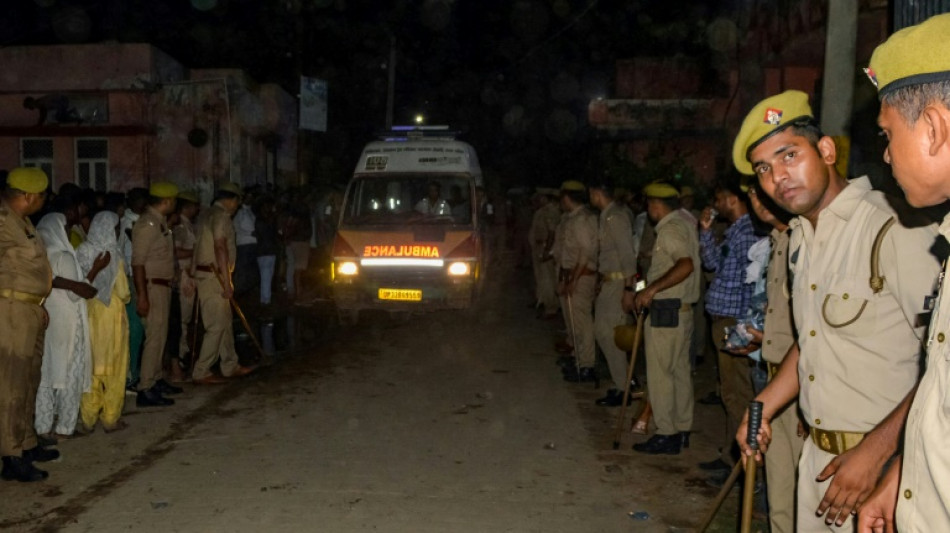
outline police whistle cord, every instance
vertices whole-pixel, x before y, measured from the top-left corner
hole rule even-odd
[[[709,510],[697,529],[697,533],[704,533],[714,518],[725,499],[735,484],[742,470],[743,460],[736,463]],[[757,435],[761,427],[762,407],[762,402],[754,401],[750,403],[747,442],[758,451]],[[745,465],[747,473],[745,494],[744,498],[748,498],[751,503],[754,498],[755,466],[754,455],[749,457],[750,461]],[[742,524],[745,524],[745,499],[743,505]],[[749,525],[751,525],[751,512],[752,508],[750,502],[749,511]],[[748,532],[748,529],[743,529],[742,532]],[[748,485],[751,478],[751,486]]]
[[[743,501],[740,533],[750,533],[751,529],[752,514],[754,505],[754,490],[757,466],[755,460],[756,454],[751,454],[746,457],[745,479],[743,495]],[[748,431],[746,441],[749,447],[755,452],[759,452],[758,434],[761,427],[763,406],[762,402],[752,401],[749,405]]]
[[[637,321],[629,364],[627,370],[624,390],[621,404],[621,408],[617,423],[613,445],[613,450],[618,450],[622,439],[624,424],[628,402],[630,395],[630,391],[636,359],[642,337],[642,333],[644,322],[645,310],[637,314]]]
[[[229,298],[230,303],[235,312],[238,316],[245,330],[259,354],[259,359],[263,359],[266,355],[263,349],[259,343],[243,312],[232,294]],[[223,290],[226,290],[226,286],[223,277],[216,264],[212,264],[212,269]]]

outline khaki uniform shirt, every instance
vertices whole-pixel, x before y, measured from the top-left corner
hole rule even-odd
[[[50,293],[52,286],[52,272],[44,245],[33,224],[26,218],[20,216],[10,209],[5,202],[0,202],[0,275],[0,289],[8,289],[43,297]]]
[[[880,423],[907,394],[917,380],[923,328],[918,326],[927,296],[931,294],[939,266],[929,251],[936,234],[934,225],[910,229],[896,223],[886,234],[880,254],[880,274],[886,278],[883,291],[875,295],[869,286],[871,249],[876,236],[886,221],[895,214],[882,193],[872,190],[866,177],[853,180],[820,214],[816,230],[801,217],[792,221],[789,254],[793,310],[799,345],[800,406],[807,423],[824,430],[866,433]]]
[[[586,267],[591,270],[596,270],[597,250],[597,218],[587,207],[581,206],[565,215],[563,226],[563,240],[559,249],[559,256],[554,258],[561,268],[572,269],[577,265],[586,263]]]
[[[567,213],[561,213],[554,234],[554,241],[550,252],[555,262],[555,267],[560,268],[560,258],[562,254],[565,226],[565,223],[567,219]]]
[[[637,272],[637,260],[634,250],[633,233],[629,218],[619,205],[612,201],[600,214],[599,219],[598,246],[599,244],[598,271],[603,274],[619,272],[626,278],[634,276]]]
[[[171,280],[175,273],[174,246],[172,233],[168,227],[164,216],[149,205],[132,227],[132,266],[145,266],[145,272],[148,279],[156,278]]]
[[[557,203],[550,202],[537,210],[533,217],[530,232],[531,245],[535,249],[543,249],[552,238],[559,223],[561,215]]]
[[[203,211],[199,217],[198,232],[194,258],[195,265],[206,266],[216,264],[214,245],[215,240],[223,238],[227,240],[229,270],[233,272],[236,258],[236,236],[230,215],[225,208],[216,202],[211,208]],[[199,272],[197,277],[205,277],[210,274]]]
[[[770,363],[777,364],[781,363],[787,352],[794,342],[792,317],[788,281],[788,260],[787,256],[789,240],[788,232],[773,229],[771,233],[771,255],[768,266],[766,289],[768,302],[766,312],[761,351],[764,360]]]
[[[950,297],[946,290],[946,278],[950,267],[944,272],[937,304],[930,327],[927,351],[926,368],[909,413],[905,432],[903,466],[897,504],[897,529],[903,533],[926,533],[950,530],[950,454],[947,438],[950,433]],[[946,238],[950,239],[950,215],[946,215],[939,231]]]
[[[180,223],[172,229],[175,247],[187,250],[194,250],[196,242],[196,237],[194,227],[191,221],[185,215],[180,215]],[[179,269],[183,273],[188,273],[192,262],[192,258],[182,258],[178,260]]]
[[[698,231],[694,224],[685,217],[677,210],[668,214],[656,224],[657,237],[652,256],[651,267],[647,274],[647,282],[651,283],[666,274],[675,264],[679,259],[688,257],[692,260],[693,270],[685,280],[656,294],[655,299],[679,298],[684,303],[696,303],[699,298],[699,286],[701,266],[699,255]]]

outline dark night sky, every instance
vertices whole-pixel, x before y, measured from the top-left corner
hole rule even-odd
[[[424,113],[429,123],[448,124],[465,132],[463,138],[476,146],[486,167],[507,183],[553,183],[591,171],[589,159],[595,143],[586,122],[587,103],[594,97],[612,95],[614,61],[635,55],[684,54],[700,58],[707,54],[705,27],[716,15],[728,13],[731,2],[615,0],[358,0],[7,0],[0,28],[0,44],[5,46],[113,41],[152,43],[189,67],[233,67],[246,69],[259,82],[278,82],[295,95],[298,74],[325,78],[330,84],[330,131],[310,139],[319,152],[334,157],[345,170],[350,168],[360,147],[384,124],[390,35],[395,37],[398,49],[395,123],[407,123],[417,113]]]

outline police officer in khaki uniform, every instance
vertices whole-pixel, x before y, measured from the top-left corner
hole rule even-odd
[[[853,527],[851,517],[873,488],[884,466],[898,448],[898,440],[917,379],[923,331],[921,320],[938,271],[937,261],[929,251],[937,235],[934,226],[908,228],[901,225],[883,193],[871,190],[867,177],[847,181],[836,172],[836,145],[830,137],[823,136],[813,118],[805,92],[788,91],[758,103],[747,116],[734,144],[733,161],[739,172],[757,175],[761,188],[782,208],[798,217],[790,221],[789,266],[797,341],[789,350],[778,371],[757,399],[763,403],[763,420],[758,439],[765,453],[772,438],[771,419],[798,395],[799,405],[810,431],[799,464],[797,531],[841,531],[840,526]],[[745,454],[755,454],[746,443],[747,422],[744,418],[736,437]]]
[[[192,349],[188,344],[188,331],[194,316],[194,309],[197,289],[195,279],[192,275],[191,268],[196,238],[193,222],[200,210],[200,201],[197,194],[191,191],[183,191],[178,194],[178,224],[172,228],[179,277],[178,282],[181,325],[181,334],[179,342],[179,358],[183,361]]]
[[[692,306],[699,298],[699,244],[696,224],[687,218],[680,209],[677,188],[665,183],[653,183],[644,188],[647,212],[656,226],[657,239],[652,255],[651,266],[646,276],[647,286],[637,293],[625,291],[623,297],[623,307],[638,313],[650,309],[644,334],[649,399],[657,429],[656,434],[647,441],[633,446],[633,450],[644,453],[676,455],[687,442],[693,419],[693,388],[689,355],[692,336],[693,318]]]
[[[195,384],[206,384],[223,383],[230,377],[239,377],[252,372],[255,368],[241,366],[235,350],[230,301],[234,294],[232,275],[236,259],[235,231],[231,219],[241,204],[242,190],[234,183],[224,183],[219,186],[212,206],[201,213],[198,225],[198,233],[193,262],[193,269],[196,280],[201,315],[205,328],[205,334],[192,377]],[[212,374],[211,367],[219,360],[223,377]]]
[[[182,389],[172,385],[164,379],[164,354],[168,331],[172,284],[175,273],[175,259],[173,236],[166,219],[175,209],[178,189],[175,184],[167,182],[157,182],[150,185],[148,206],[132,227],[132,271],[137,295],[136,312],[145,322],[145,337],[141,359],[140,377],[136,402],[137,406],[162,406],[173,405],[174,401],[162,395],[180,393]]]
[[[52,273],[43,244],[28,217],[42,208],[48,183],[46,174],[38,168],[16,168],[9,173],[6,187],[0,198],[0,276],[0,368],[0,449],[3,479],[27,482],[45,479],[49,474],[34,467],[33,461],[54,459],[60,455],[54,450],[47,450],[39,446],[34,428],[35,399],[40,379],[45,330],[48,324],[48,316],[42,305],[52,286]]]
[[[567,181],[562,184],[560,202],[565,214],[562,227],[563,237],[557,248],[556,262],[559,266],[559,293],[563,298],[562,304],[565,311],[565,319],[574,349],[575,365],[564,366],[564,377],[566,381],[578,382],[597,381],[594,371],[595,357],[595,346],[592,311],[596,285],[596,246],[597,224],[595,215],[585,206],[585,186],[577,181]]]
[[[537,301],[542,307],[545,318],[550,318],[555,316],[559,307],[557,292],[557,277],[551,254],[556,229],[560,219],[561,213],[556,199],[558,191],[540,187],[537,192],[537,200],[540,206],[534,214],[531,227],[529,233],[531,242],[532,262],[534,269]]]
[[[950,199],[950,48],[946,45],[950,31],[950,14],[936,15],[921,24],[897,32],[874,51],[867,73],[878,89],[881,102],[878,123],[890,142],[884,155],[909,203],[915,207],[935,205]],[[925,370],[908,416],[904,433],[903,454],[893,461],[881,484],[859,511],[859,530],[863,533],[893,531],[894,525],[902,533],[925,533],[950,530],[950,491],[948,431],[950,427],[950,352],[950,298],[946,289],[949,262],[945,267],[929,332]],[[950,215],[945,215],[939,231],[943,239],[950,239]]]
[[[599,405],[618,407],[623,401],[628,362],[628,354],[616,346],[614,339],[614,327],[628,323],[628,315],[622,304],[624,292],[633,290],[637,269],[637,260],[632,229],[629,218],[618,203],[614,202],[610,186],[605,183],[597,183],[590,186],[590,200],[592,205],[600,210],[598,230],[598,256],[597,267],[600,277],[601,285],[595,306],[595,334],[597,342],[607,361],[614,387],[608,390],[607,395],[595,402]]]

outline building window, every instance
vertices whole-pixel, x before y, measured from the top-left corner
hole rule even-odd
[[[107,192],[109,187],[108,166],[108,141],[104,139],[86,139],[76,139],[76,184],[83,188],[91,188],[100,192]]]
[[[39,167],[44,171],[52,183],[54,178],[53,173],[53,139],[29,138],[22,138],[20,145],[20,165],[26,167]]]

